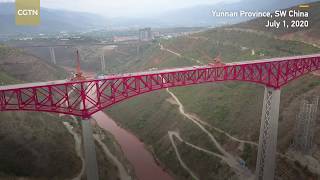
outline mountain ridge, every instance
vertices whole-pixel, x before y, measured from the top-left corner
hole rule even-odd
[[[78,32],[96,28],[106,28],[110,27],[115,28],[119,27],[136,28],[148,26],[153,27],[171,27],[182,26],[186,27],[205,26],[221,26],[221,25],[238,23],[250,19],[250,18],[237,17],[232,19],[224,17],[221,18],[212,16],[211,11],[215,9],[231,11],[238,10],[245,10],[252,11],[267,10],[271,11],[278,9],[287,8],[299,4],[312,2],[315,0],[304,0],[282,1],[279,2],[275,0],[267,1],[243,0],[242,1],[231,3],[222,2],[217,4],[199,5],[186,8],[178,8],[175,10],[166,11],[162,13],[140,18],[130,18],[126,17],[118,18],[111,18],[92,13],[54,9],[45,8],[41,7],[41,25],[34,27],[16,26],[14,18],[15,9],[14,8],[14,3],[0,3],[0,27],[1,25],[0,33],[4,34],[7,33],[48,33],[64,31],[74,31]],[[79,21],[81,18],[81,24]]]
[[[95,14],[83,12],[69,11],[45,8],[41,7],[40,11],[41,21],[40,25],[36,26],[17,26],[15,23],[15,7],[14,3],[0,3],[0,27],[1,25],[0,33],[4,34],[9,33],[13,34],[14,33],[19,33],[23,34],[30,33],[51,33],[63,31],[73,31],[77,32],[99,27],[102,28],[106,27],[108,20],[101,16]]]
[[[309,3],[310,8],[308,8],[308,12],[309,16],[307,17],[293,17],[275,18],[271,19],[279,22],[283,22],[284,20],[291,25],[291,21],[297,21],[302,22],[308,21],[308,27],[294,28],[285,28],[282,26],[279,28],[272,28],[272,29],[264,27],[265,24],[268,19],[263,17],[244,22],[230,26],[231,28],[246,31],[250,31],[255,32],[261,34],[267,34],[285,40],[291,40],[298,41],[310,44],[317,47],[320,47],[320,35],[319,31],[320,27],[320,1],[316,2]],[[292,7],[284,10],[300,10],[296,7]]]

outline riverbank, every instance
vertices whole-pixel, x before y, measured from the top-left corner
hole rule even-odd
[[[97,122],[100,127],[112,134],[120,145],[124,153],[128,160],[134,167],[135,173],[139,180],[147,180],[152,179],[157,180],[172,180],[173,178],[159,166],[154,159],[154,156],[149,152],[145,146],[136,136],[131,133],[120,127],[106,114],[102,112],[97,113],[92,116]]]

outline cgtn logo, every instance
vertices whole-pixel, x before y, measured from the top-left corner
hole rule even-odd
[[[20,16],[39,16],[39,11],[36,9],[20,9],[18,10],[17,11],[17,15]]]
[[[16,24],[19,25],[39,25],[40,23],[40,0],[15,0],[16,8]]]

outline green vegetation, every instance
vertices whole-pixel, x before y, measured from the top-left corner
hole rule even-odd
[[[257,154],[257,147],[255,147],[251,145],[245,144],[244,147],[244,149],[242,153],[241,158],[245,161],[247,166],[248,166],[252,169],[256,168],[255,167],[256,160],[256,156],[253,154]]]
[[[221,29],[214,29],[209,31],[175,39],[161,40],[164,47],[182,54],[182,58],[160,49],[158,44],[149,45],[138,58],[131,62],[124,63],[124,67],[131,67],[130,71],[146,69],[153,67],[171,67],[198,64],[192,58],[206,63],[211,62],[214,57],[221,53],[224,62],[237,61],[306,54],[318,53],[319,49],[304,43],[275,39],[271,37],[260,35],[254,33]],[[177,160],[167,134],[168,131],[178,131],[185,140],[196,145],[216,152],[216,149],[206,135],[196,126],[178,112],[178,106],[173,104],[170,96],[166,91],[162,90],[136,97],[116,105],[105,111],[123,126],[133,132],[148,145],[152,146],[153,151],[159,160],[180,179],[184,179],[188,176]],[[172,92],[176,95],[185,107],[185,111],[196,115],[211,125],[219,128],[238,138],[257,142],[259,133],[263,94],[264,90],[263,86],[240,82],[226,82],[222,83],[211,83],[193,86],[173,88]],[[311,96],[316,94],[320,84],[318,77],[307,75],[291,83],[282,90],[279,129],[279,151],[284,153],[289,146],[293,136],[295,116],[302,95]],[[216,166],[217,160],[211,159],[206,161],[202,154],[181,145],[179,149],[183,152],[188,164],[197,175],[218,176],[222,178],[227,178],[231,175],[226,173],[227,167],[220,168]],[[236,154],[245,160],[250,169],[254,170],[256,155],[256,146],[249,147],[245,145],[242,151],[237,150],[239,144],[232,141],[224,135],[208,128],[223,145],[229,151]],[[292,175],[297,172],[292,171],[292,174],[282,175],[286,177]],[[257,54],[250,54],[253,48]],[[217,167],[214,169],[206,169],[206,167]],[[122,64],[117,66],[120,71]]]
[[[320,15],[320,2],[316,1],[309,4],[310,8],[307,10],[309,14],[307,18],[301,17],[287,17],[289,16],[283,17],[273,18],[273,19],[283,23],[284,19],[288,25],[289,23],[289,29],[282,26],[279,28],[266,28],[265,25],[269,18],[262,18],[264,17],[254,19],[250,21],[241,23],[236,25],[231,25],[230,28],[235,28],[239,30],[240,29],[243,31],[249,31],[263,35],[271,36],[275,36],[281,39],[288,39],[300,42],[305,42],[319,47],[320,43],[320,32],[319,34],[320,25],[319,21]],[[298,21],[296,20],[304,21],[308,21],[308,27],[290,28],[291,24],[291,21]],[[291,11],[293,9],[298,10],[298,6],[294,6],[296,7],[289,8]]]
[[[105,154],[101,146],[96,142],[96,147],[97,161],[99,169],[98,168],[99,178],[102,179],[115,180],[119,180],[119,173],[117,168],[113,163]],[[82,180],[84,180],[87,178],[83,177]]]
[[[44,113],[16,112],[0,112],[0,127],[2,127],[0,131],[0,171],[1,173],[0,178],[9,176],[14,177],[36,177],[48,179],[58,179],[71,178],[75,174],[80,171],[81,166],[81,162],[74,151],[74,144],[73,137],[68,133],[58,117],[49,115]]]
[[[131,177],[135,177],[135,175],[134,170],[132,166],[126,158],[126,157],[122,150],[120,145],[117,142],[113,135],[108,132],[97,126],[98,127],[95,127],[99,129],[99,133],[101,133],[104,138],[102,140],[106,145],[112,154],[117,157],[117,158],[127,170]],[[99,168],[100,169],[100,167],[106,167],[106,169],[105,171],[108,171],[108,166],[112,165],[112,163],[108,162],[104,162],[105,164],[101,166],[99,165]],[[113,174],[113,176],[116,177],[118,176],[118,172],[117,170],[117,174]],[[98,170],[100,171],[98,172],[104,171],[102,170]],[[99,177],[103,179],[103,177],[101,176]],[[112,177],[112,176],[110,176],[111,179]],[[112,173],[110,173],[111,175],[112,175]],[[109,179],[108,177],[107,179]]]
[[[75,151],[73,138],[65,128],[60,117],[46,113],[30,112],[0,112],[0,128],[0,179],[15,179],[23,177],[33,179],[70,179],[81,170],[81,162]],[[18,50],[6,47],[0,46],[0,86],[4,85],[22,83],[22,82],[31,81],[48,80],[45,78],[55,78],[62,77],[65,73],[61,69],[51,66],[32,56],[25,54]]]
[[[1,72],[0,76],[6,76],[5,79],[12,77],[21,81],[38,81],[53,80],[66,78],[67,74],[62,68],[52,65],[51,65],[36,57],[16,49],[11,48],[3,46],[0,46],[0,72]]]
[[[10,84],[15,84],[20,82],[22,82],[18,80],[6,74],[7,73],[0,72],[0,86]]]
[[[318,53],[320,49],[301,42],[283,40],[257,33],[221,28],[168,40],[161,40],[161,44],[166,48],[181,54],[181,57],[160,49],[158,42],[141,44],[137,53],[137,45],[120,46],[114,50],[106,52],[107,73],[131,72],[153,68],[162,68],[198,65],[197,59],[203,63],[208,63],[221,52],[223,62],[239,61],[306,54]],[[152,151],[160,161],[176,179],[190,179],[188,173],[181,167],[168,137],[168,131],[178,131],[183,139],[197,146],[202,147],[214,152],[218,152],[208,137],[193,123],[179,113],[178,108],[169,94],[164,89],[133,98],[105,110],[111,117],[124,127],[138,136]],[[210,125],[221,129],[238,138],[258,142],[263,93],[263,86],[241,82],[217,83],[203,84],[195,86],[173,88],[172,92],[177,96],[184,106],[186,112],[196,115]],[[282,90],[279,129],[278,150],[284,154],[290,145],[293,135],[295,117],[302,96],[309,97],[313,95],[319,95],[320,89],[320,79],[311,75],[307,75],[291,83]],[[233,176],[229,168],[218,159],[193,149],[183,143],[179,143],[178,147],[187,165],[202,179],[228,179]],[[15,64],[14,59],[7,52],[3,50],[0,62],[10,62],[12,66],[1,65],[0,79],[10,81],[10,77],[23,80],[36,80],[51,73],[53,78],[60,74],[58,68],[46,69],[47,63],[30,68],[30,63],[39,62],[33,59],[28,61],[29,66]],[[239,148],[240,144],[235,142],[212,128],[206,127],[228,151],[241,157],[245,160],[251,170],[254,170],[256,155],[256,147],[244,145],[243,149]],[[86,69],[100,69],[100,62],[94,48],[84,50],[83,62]],[[285,179],[289,179],[297,173],[297,171],[291,171],[281,176]],[[290,164],[286,163],[281,158],[280,168],[289,169]],[[12,169],[15,165],[2,168],[7,169],[6,173],[19,174]],[[29,69],[37,73],[25,72],[32,75],[21,74],[22,69]],[[111,151],[117,152],[117,148],[112,145]],[[64,61],[68,65],[74,65],[69,61]],[[303,169],[299,168],[299,173],[304,173]],[[9,74],[12,70],[18,74]],[[98,149],[98,155],[102,150]]]
[[[189,168],[193,170],[200,179],[221,180],[237,179],[236,177],[232,177],[235,175],[230,169],[227,164],[220,159],[211,155],[199,151],[192,148],[184,143],[179,143],[178,148],[180,150],[180,154],[183,159],[183,160]],[[175,140],[175,142],[180,142],[177,140]],[[193,161],[196,160],[196,162]],[[190,179],[192,178],[187,178]]]
[[[281,40],[266,36],[253,33],[247,32],[228,30],[222,28],[220,29],[215,29],[205,32],[192,35],[193,38],[188,37],[184,37],[178,38],[175,42],[171,41],[165,42],[165,47],[171,47],[168,49],[175,49],[183,54],[186,54],[194,58],[202,60],[204,62],[208,62],[211,60],[220,53],[221,53],[223,61],[227,62],[234,61],[239,61],[255,59],[261,59],[273,57],[279,57],[283,56],[307,54],[315,53],[319,52],[319,49],[309,45],[300,42],[292,41],[287,41]],[[252,49],[258,52],[254,55],[251,55],[251,51]],[[194,38],[200,38],[200,40],[194,40]],[[208,59],[210,56],[212,59]]]

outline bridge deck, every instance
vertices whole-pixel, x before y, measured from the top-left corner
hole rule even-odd
[[[103,76],[103,79],[109,79],[126,77],[130,77],[146,75],[159,74],[164,73],[177,72],[181,72],[191,70],[200,69],[213,68],[213,66],[207,65],[203,65],[201,66],[181,67],[177,68],[161,69],[162,70],[147,71],[128,73],[111,75],[107,75]],[[320,54],[312,54],[308,55],[295,56],[287,57],[282,57],[267,59],[244,61],[227,63],[223,66],[231,67],[230,66],[242,65],[251,64],[264,63],[281,61],[285,61],[297,59],[301,59],[313,57],[320,57]],[[54,85],[64,84],[71,83],[76,83],[66,80],[58,80],[54,81],[42,82],[29,83],[10,85],[4,86],[0,86],[0,90],[8,90],[22,88],[35,87],[35,86],[39,87],[43,86]],[[89,81],[98,80],[94,78],[90,78],[84,81]]]

